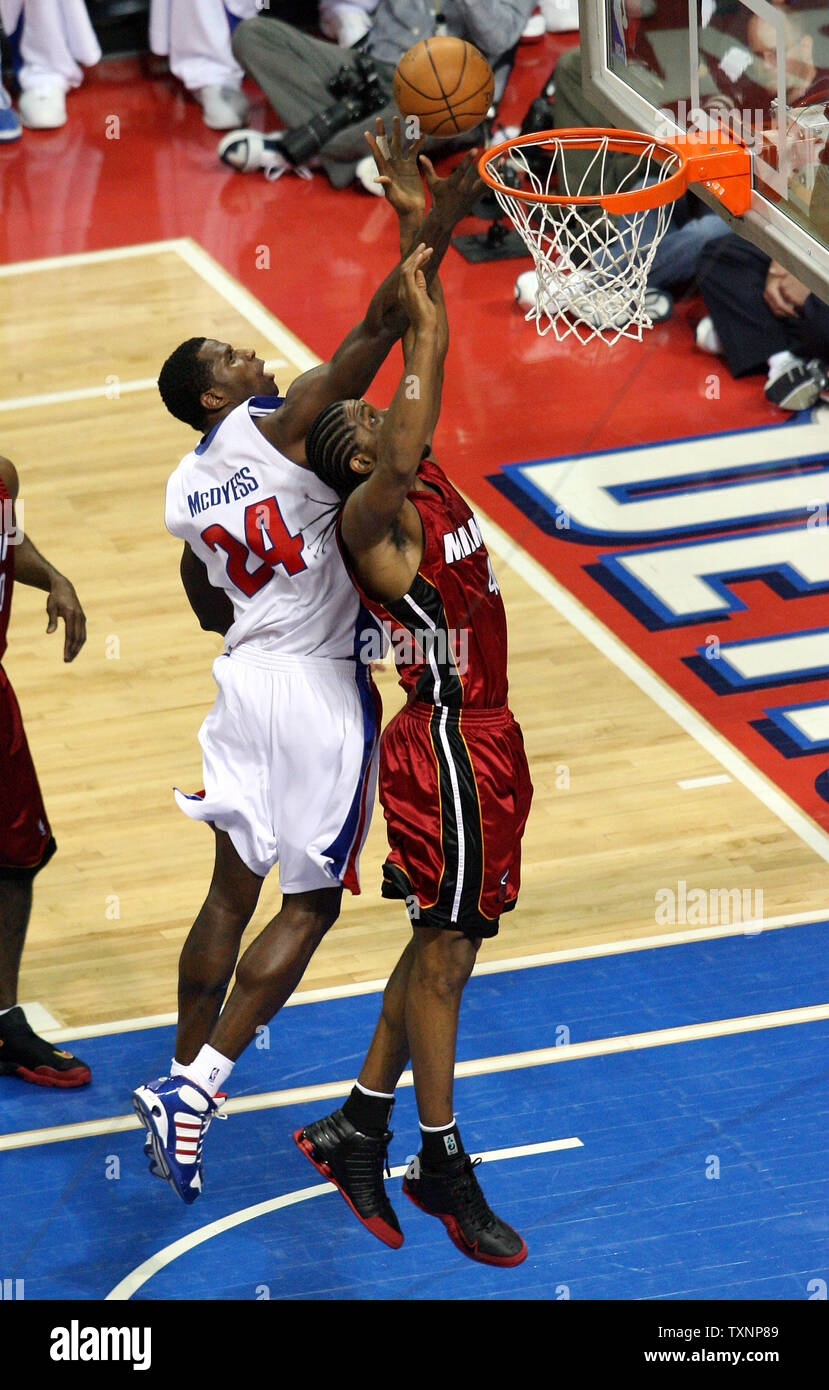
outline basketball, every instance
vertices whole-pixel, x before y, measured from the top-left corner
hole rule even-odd
[[[403,117],[413,116],[418,119],[422,133],[445,138],[473,128],[483,120],[492,102],[494,86],[493,72],[486,59],[475,46],[459,38],[448,36],[439,36],[422,40],[407,51],[399,61],[393,79],[394,99]]]

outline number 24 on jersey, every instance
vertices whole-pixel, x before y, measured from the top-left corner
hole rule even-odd
[[[203,530],[201,538],[212,550],[221,549],[227,555],[226,568],[229,579],[246,597],[251,598],[269,582],[277,565],[282,564],[289,575],[294,576],[307,568],[302,556],[304,541],[301,533],[291,534],[285,524],[276,497],[250,504],[246,509],[244,518],[246,546],[217,522]],[[253,572],[248,571],[247,562],[251,554],[261,562]]]

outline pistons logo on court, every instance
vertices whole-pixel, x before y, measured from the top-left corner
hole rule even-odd
[[[548,540],[545,558],[555,576],[733,745],[815,819],[829,826],[829,632],[825,596],[829,586],[829,458],[826,411],[819,409],[781,425],[506,466],[491,482],[527,515]]]

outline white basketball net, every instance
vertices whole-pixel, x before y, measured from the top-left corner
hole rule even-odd
[[[543,336],[552,329],[560,341],[572,334],[583,344],[596,337],[611,345],[623,336],[641,341],[643,328],[653,327],[644,305],[648,275],[659,244],[671,219],[673,201],[656,208],[612,216],[596,205],[551,204],[494,189],[498,202],[518,230],[534,259],[537,278],[536,298],[526,316]],[[607,164],[610,137],[597,137],[595,152],[575,149],[575,140],[546,134],[534,142],[514,146],[498,160],[502,172],[505,163],[520,175],[524,192],[580,196],[583,190],[601,194],[622,193],[659,182],[677,172],[681,159],[643,137],[642,149],[634,168],[618,183],[613,183]],[[576,182],[567,166],[568,151],[590,156],[587,169]],[[539,176],[540,159],[532,169],[526,155],[542,150],[549,163]],[[498,167],[490,171],[498,178]]]

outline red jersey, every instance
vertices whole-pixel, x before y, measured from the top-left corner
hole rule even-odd
[[[424,459],[417,475],[429,488],[409,491],[408,498],[420,513],[425,539],[423,556],[411,587],[400,600],[387,606],[361,594],[368,610],[381,620],[390,638],[401,684],[411,699],[449,708],[497,708],[507,703],[507,632],[504,606],[479,527],[468,505],[433,459]]]
[[[7,643],[7,631],[11,605],[11,601],[14,578],[14,549],[10,542],[9,532],[13,531],[12,510],[12,500],[2,480],[0,480],[0,662],[5,652]]]

